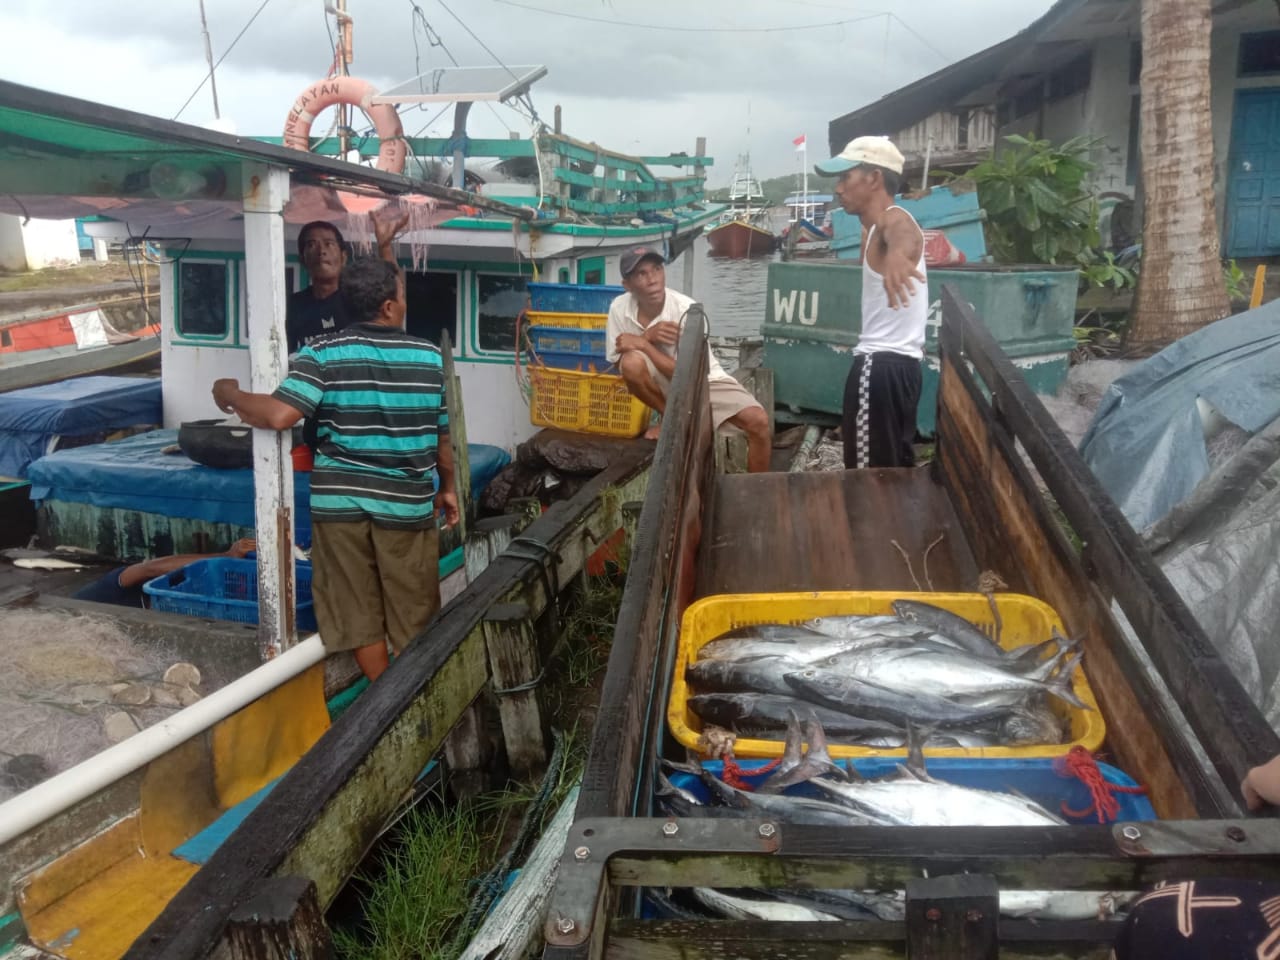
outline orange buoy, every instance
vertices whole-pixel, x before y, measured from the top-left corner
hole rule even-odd
[[[327,107],[342,104],[358,107],[366,113],[372,121],[380,141],[377,169],[398,174],[403,172],[407,155],[407,148],[400,119],[392,104],[371,104],[372,99],[378,92],[368,81],[350,76],[339,76],[315,82],[298,96],[289,112],[284,129],[283,140],[285,145],[300,150],[309,150],[310,129],[316,116]]]

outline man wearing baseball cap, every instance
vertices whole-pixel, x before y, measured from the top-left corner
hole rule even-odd
[[[913,445],[922,377],[921,367],[928,311],[927,281],[922,231],[910,213],[893,203],[902,181],[904,156],[887,137],[865,136],[850,141],[839,155],[814,166],[820,176],[838,176],[833,195],[846,213],[860,217],[863,229],[863,274],[860,335],[844,390],[842,427],[845,467],[907,467],[915,465]]]
[[[630,392],[660,414],[664,412],[676,363],[676,348],[689,306],[695,302],[688,296],[666,287],[664,257],[654,246],[637,246],[621,254],[620,270],[626,292],[613,300],[608,315],[606,338],[606,358],[617,366]],[[767,413],[748,390],[725,372],[708,346],[709,362],[708,378],[713,425],[717,430],[726,425],[742,430],[748,439],[748,469],[752,472],[768,471],[772,442]],[[652,428],[646,436],[656,438],[658,428]]]

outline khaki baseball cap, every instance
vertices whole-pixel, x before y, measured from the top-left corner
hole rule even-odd
[[[837,175],[861,165],[872,165],[884,168],[898,174],[902,173],[904,166],[904,156],[887,136],[863,136],[850,141],[838,155],[815,165],[814,169],[818,175],[827,176]]]

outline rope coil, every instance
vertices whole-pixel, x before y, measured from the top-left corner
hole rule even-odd
[[[1061,810],[1066,816],[1079,819],[1095,815],[1098,823],[1103,824],[1117,821],[1120,814],[1120,804],[1113,794],[1147,794],[1147,787],[1140,785],[1129,787],[1113,784],[1106,780],[1095,759],[1084,747],[1078,745],[1072,747],[1068,754],[1053,761],[1054,770],[1062,777],[1074,777],[1086,785],[1091,795],[1091,805],[1079,810],[1071,809],[1064,800],[1061,804]]]

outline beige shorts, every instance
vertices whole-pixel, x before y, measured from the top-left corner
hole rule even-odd
[[[713,425],[716,429],[735,430],[740,429],[735,425],[726,422],[747,408],[762,407],[752,394],[736,380],[731,378],[724,380],[709,380],[709,393]],[[651,375],[664,397],[669,395],[671,385],[670,380],[660,373],[649,356],[641,353]]]
[[[317,522],[312,524],[312,591],[317,623],[325,650],[329,653],[355,649],[389,640],[396,653],[402,651],[440,608],[437,528],[401,530],[382,528],[368,520],[349,522]]]

